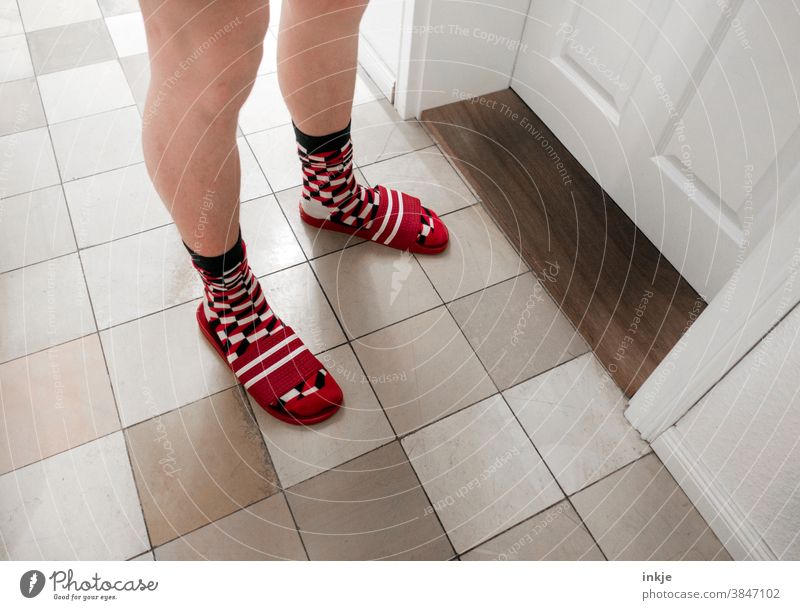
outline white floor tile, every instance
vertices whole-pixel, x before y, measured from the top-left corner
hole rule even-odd
[[[19,13],[16,0],[0,0],[0,37],[15,35],[24,33],[21,17]]]
[[[321,361],[340,384],[345,396],[345,404],[336,415],[322,423],[309,428],[289,426],[275,419],[251,402],[275,468],[283,487],[289,487],[394,440],[394,434],[359,365],[349,346],[342,346],[320,356]]]
[[[124,560],[140,554],[148,548],[149,544],[122,433],[117,432],[107,436],[0,477],[0,555],[4,560]]]
[[[292,327],[312,352],[316,354],[328,350],[345,342],[345,337],[309,265],[301,264],[260,279],[270,305],[281,319]]]
[[[378,184],[405,192],[419,198],[423,205],[432,209],[440,215],[475,203],[475,197],[436,147],[429,148],[362,167],[361,171],[372,186]]]
[[[504,392],[504,396],[567,494],[574,493],[647,453],[649,447],[623,416],[628,401],[593,355],[588,353]]]
[[[254,87],[242,108],[239,117],[239,123],[244,135],[292,122],[291,117],[281,95],[276,73],[258,76],[255,81]]]
[[[527,270],[526,265],[481,205],[476,205],[447,215],[442,219],[447,225],[450,238],[448,249],[442,254],[435,256],[419,257],[420,264],[445,302],[461,297],[515,276]]]
[[[358,337],[440,305],[441,301],[419,265],[411,255],[370,242],[352,247],[313,260],[312,265],[346,332],[351,337]]]
[[[18,0],[19,6],[26,31],[31,31],[60,26],[102,17],[96,0]]]
[[[152,185],[144,164],[140,163],[66,183],[64,187],[78,246],[84,248],[171,223],[171,218]]]
[[[243,236],[248,246],[248,257],[250,265],[258,277],[306,261],[303,253],[274,197],[272,195],[244,203],[240,208],[240,224]]]
[[[522,429],[501,397],[495,396],[451,416],[403,439],[402,443],[456,550],[462,552],[537,513],[562,499],[563,495]]]
[[[0,272],[44,261],[54,257],[73,252],[76,248],[61,186],[54,186],[9,198],[2,202],[2,219],[0,223]]]
[[[57,124],[51,127],[54,149],[64,182],[144,161],[143,160],[141,137],[141,118],[135,106],[128,107]]]
[[[249,135],[247,139],[274,193],[302,184],[302,171],[297,152],[297,146],[293,127],[290,123],[275,128]]]
[[[0,84],[0,136],[46,126],[46,121],[40,98],[37,83],[34,77],[23,79]]]
[[[11,134],[0,138],[0,159],[4,159],[0,179],[0,197],[7,197],[45,187],[59,184],[59,176],[49,134],[47,128],[39,128],[23,132]]]
[[[353,107],[352,116],[352,134],[354,153],[354,160],[357,165],[366,165],[431,146],[433,142],[419,123],[415,120],[403,121],[393,106],[385,98]]]
[[[90,334],[96,330],[77,254],[71,254],[0,275],[0,309],[3,313],[3,322],[0,326],[0,363],[58,344]]]
[[[244,137],[237,138],[237,143],[240,156],[241,174],[240,201],[244,202],[270,194],[271,190],[269,185],[258,163]]]
[[[364,71],[359,68],[357,73],[354,96],[353,106],[374,101],[382,98],[383,96],[378,88]]]
[[[139,11],[139,4],[137,0],[98,0],[99,5],[102,12],[107,17]]]
[[[99,328],[104,329],[199,297],[202,293],[202,287],[174,224],[81,251],[87,281]]]
[[[101,338],[123,427],[127,427],[234,386],[237,382],[229,369],[199,331],[195,317],[198,301],[194,301],[100,332]]]
[[[141,12],[134,12],[106,18],[106,24],[113,41],[119,57],[124,57],[147,52],[147,43],[143,18]]]
[[[7,82],[30,77],[34,75],[34,71],[27,44],[25,35],[14,35],[0,38],[0,82]]]
[[[124,74],[118,60],[109,61],[43,75],[38,78],[41,97],[49,124],[53,124],[132,105],[135,103]]]

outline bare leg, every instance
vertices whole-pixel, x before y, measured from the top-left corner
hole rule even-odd
[[[185,243],[197,253],[207,256],[223,254],[237,242],[239,221],[238,217],[240,169],[236,138],[238,113],[251,89],[262,55],[262,42],[267,29],[269,12],[268,0],[140,0],[146,27],[151,69],[151,80],[144,116],[143,146],[147,169],[160,196],[167,206]]]
[[[283,96],[295,123],[300,130],[310,135],[324,135],[343,129],[350,120],[356,74],[359,24],[369,0],[284,0],[278,40],[278,76]]]

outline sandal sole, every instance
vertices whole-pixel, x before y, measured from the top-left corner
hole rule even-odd
[[[357,228],[346,227],[327,220],[315,218],[305,213],[301,205],[299,207],[301,220],[313,227],[359,237]],[[399,250],[407,251],[417,254],[438,254],[447,249],[449,242],[449,235],[448,240],[440,246],[432,247],[425,247],[415,242],[408,249],[403,249],[392,246],[386,246]],[[372,241],[367,238],[362,238],[368,241]]]

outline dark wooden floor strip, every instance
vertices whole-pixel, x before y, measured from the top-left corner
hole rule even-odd
[[[537,274],[548,291],[591,346],[618,385],[630,397],[665,356],[705,305],[701,298],[527,106],[510,88],[483,97],[483,103],[464,101],[429,110],[422,115],[426,127],[476,191],[486,207]]]

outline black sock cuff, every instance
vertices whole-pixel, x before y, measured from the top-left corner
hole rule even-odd
[[[351,123],[349,121],[347,126],[341,130],[327,135],[319,136],[308,135],[303,132],[293,123],[295,133],[297,142],[310,154],[338,150],[342,148],[346,145],[350,138]]]
[[[194,252],[184,241],[184,245],[190,254],[193,264],[197,267],[215,276],[221,276],[225,271],[230,269],[241,263],[244,258],[244,249],[240,230],[237,242],[231,249],[221,255],[210,257],[204,256]]]

